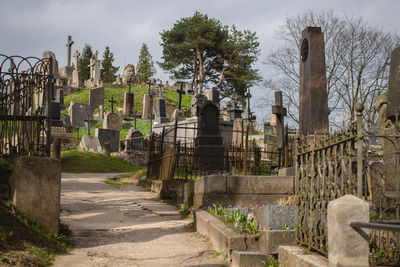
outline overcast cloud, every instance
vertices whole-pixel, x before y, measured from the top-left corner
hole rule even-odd
[[[273,39],[274,32],[284,21],[286,17],[309,10],[318,11],[332,9],[335,14],[361,17],[370,25],[381,27],[386,31],[399,33],[400,18],[399,14],[400,6],[400,0],[337,0],[333,1],[315,0],[277,0],[273,1],[267,0],[204,0],[200,1],[168,0],[144,0],[140,1],[134,0],[62,0],[0,0],[0,54],[41,57],[43,51],[50,50],[55,52],[60,67],[66,65],[66,43],[67,35],[71,35],[74,42],[72,49],[81,51],[85,43],[92,45],[93,49],[99,51],[100,60],[105,47],[110,46],[115,58],[115,65],[120,66],[120,73],[126,64],[131,63],[136,65],[140,48],[143,43],[147,43],[154,60],[160,62],[162,51],[160,45],[160,31],[170,29],[179,18],[191,16],[197,10],[219,20],[226,25],[234,24],[240,29],[248,29],[252,31],[256,31],[260,41],[261,55],[257,63],[260,72],[264,78],[268,78],[268,68],[262,63],[270,50],[279,46],[278,42]],[[269,118],[269,112],[257,110],[258,117]],[[262,94],[262,87],[253,88],[253,95],[258,96]],[[166,80],[168,76],[158,69],[157,77]]]

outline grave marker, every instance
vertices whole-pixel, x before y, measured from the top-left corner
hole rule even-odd
[[[389,79],[388,92],[386,112],[386,117],[394,122],[396,114],[400,116],[400,47],[398,47],[393,50],[391,54],[390,69]]]
[[[101,105],[104,105],[104,87],[97,87],[95,88],[91,88],[89,91],[89,104],[91,108],[93,111]]]
[[[67,51],[67,67],[70,67],[71,65],[71,46],[75,43],[72,40],[72,38],[70,34],[67,38],[67,45],[66,43]]]
[[[120,117],[117,113],[109,112],[107,112],[104,119],[103,126],[104,129],[116,130],[118,131],[122,130],[122,121]]]
[[[71,118],[71,125],[74,127],[85,127],[85,121],[90,115],[90,119],[93,120],[93,116],[92,111],[89,105],[82,103],[77,103],[71,102],[69,109],[69,115]]]
[[[105,143],[108,142],[110,143],[110,152],[118,152],[119,150],[120,133],[118,130],[106,129],[96,128],[95,131],[95,135],[99,140],[100,144],[102,147],[105,146]]]

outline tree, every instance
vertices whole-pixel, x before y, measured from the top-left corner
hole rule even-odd
[[[287,18],[284,24],[276,31],[276,39],[284,41],[284,45],[273,51],[267,57],[266,64],[273,67],[277,73],[265,83],[270,90],[280,90],[284,93],[285,104],[288,108],[288,114],[294,121],[298,123],[298,102],[300,51],[301,32],[308,26],[316,26],[321,27],[325,40],[326,72],[327,81],[328,101],[332,126],[340,127],[341,122],[337,119],[354,121],[355,116],[354,107],[359,101],[365,105],[364,116],[368,123],[373,123],[376,116],[375,99],[387,88],[390,57],[391,50],[398,44],[398,37],[368,25],[361,19],[356,19],[347,17],[341,18],[334,15],[332,11],[316,13],[309,11],[303,14]]]
[[[143,42],[140,52],[139,58],[136,69],[136,76],[139,84],[143,84],[144,83],[151,77],[156,73],[156,69],[154,67],[154,63],[151,55],[149,51],[148,46],[144,43]]]
[[[257,35],[247,30],[241,31],[237,30],[235,26],[229,27],[221,24],[221,22],[196,11],[192,17],[182,18],[173,25],[172,29],[164,31],[160,33],[162,41],[161,45],[163,48],[163,62],[158,63],[160,67],[171,74],[171,78],[176,79],[186,79],[191,80],[193,84],[196,84],[198,89],[202,92],[204,84],[209,84],[218,88],[222,97],[230,96],[234,93],[243,99],[246,86],[250,86],[259,80],[258,70],[252,67],[260,53]]]
[[[113,66],[114,59],[114,55],[113,54],[108,46],[107,45],[103,54],[103,59],[101,65],[100,76],[103,82],[107,83],[111,83],[115,81],[116,75],[116,73],[119,69],[119,67]]]
[[[89,63],[90,65],[90,60],[93,55],[92,49],[91,45],[90,45],[86,43],[82,51],[81,56],[78,61],[78,70],[80,74],[80,76],[79,76],[81,80],[80,83],[82,84],[87,80],[90,78],[90,70]]]

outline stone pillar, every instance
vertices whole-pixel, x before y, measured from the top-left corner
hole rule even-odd
[[[365,239],[354,229],[350,225],[351,222],[369,222],[369,204],[353,195],[346,195],[338,199],[329,202],[328,207],[328,214],[327,218],[328,228],[328,244],[329,266],[332,267],[339,267],[369,266],[369,242]],[[368,229],[362,229],[365,233],[369,233]]]
[[[317,133],[318,134],[323,134],[328,133],[329,129],[328,112],[328,103],[325,60],[324,43],[324,37],[320,27],[308,27],[302,32],[301,49],[300,74],[299,107],[299,130],[301,134],[305,135]]]
[[[400,46],[392,51],[391,55],[389,80],[387,101],[386,116],[388,119],[392,119],[394,121],[395,116],[397,111],[400,116]]]
[[[125,116],[132,116],[134,111],[134,93],[132,93],[126,92],[124,95],[124,104],[123,111]]]
[[[52,149],[51,157],[56,159],[60,159],[61,147],[61,139],[59,138],[53,138]]]
[[[284,116],[286,116],[287,112],[286,108],[283,107],[282,95],[282,91],[275,91],[275,104],[272,108],[272,114],[274,114],[276,119],[276,123],[278,140],[278,145],[282,148],[280,149],[284,149],[285,144],[284,143]]]
[[[98,109],[99,111],[99,117],[102,119],[104,119],[104,105],[99,105]]]
[[[66,43],[67,51],[67,67],[70,67],[71,65],[71,46],[75,43],[72,41],[72,37],[69,35],[67,38],[67,45]]]
[[[157,123],[160,124],[168,122],[168,118],[166,117],[166,113],[165,100],[160,98],[157,100],[156,107],[156,113],[155,118]]]
[[[149,119],[152,114],[152,106],[153,102],[152,95],[150,94],[145,94],[143,97],[143,102],[142,119]]]
[[[172,116],[172,120],[175,121],[177,119],[179,121],[181,121],[185,119],[184,117],[184,113],[183,110],[179,109],[175,109]]]

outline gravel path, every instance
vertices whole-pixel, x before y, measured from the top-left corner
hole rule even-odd
[[[71,237],[75,248],[68,254],[57,256],[54,265],[59,266],[198,266],[221,266],[221,259],[213,256],[214,252],[209,243],[201,239],[199,235],[193,231],[192,220],[182,219],[175,207],[158,201],[157,195],[134,185],[117,188],[104,183],[105,179],[116,174],[66,174],[62,173],[61,205],[61,222],[67,225],[72,232]]]

